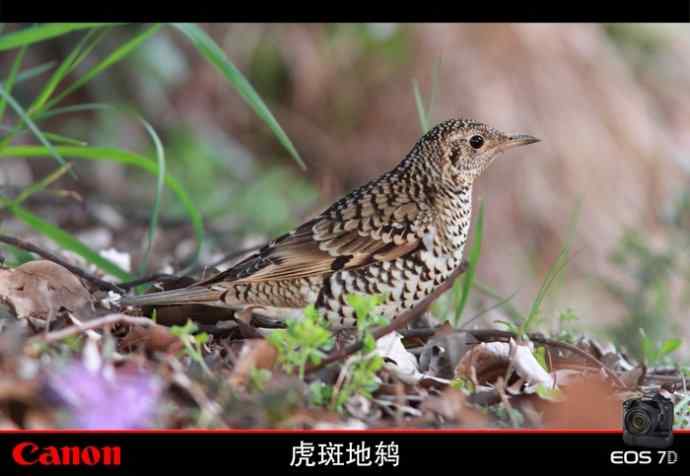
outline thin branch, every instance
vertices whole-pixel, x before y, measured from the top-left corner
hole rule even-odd
[[[0,234],[0,241],[40,256],[43,258],[56,263],[64,267],[76,275],[93,284],[100,289],[105,290],[123,293],[123,289],[113,283],[101,279],[85,271],[80,268],[70,264],[53,254],[37,246],[20,239]]]
[[[144,284],[150,283],[156,281],[170,281],[180,279],[180,277],[172,274],[162,273],[156,273],[151,275],[150,275],[135,279],[135,280],[118,283],[117,286],[124,290],[128,290],[134,287]]]
[[[28,340],[28,344],[32,344],[37,342],[50,343],[58,341],[70,336],[109,325],[119,323],[124,323],[132,325],[145,326],[153,326],[158,325],[152,319],[141,317],[135,317],[123,314],[111,314],[95,319],[79,325],[75,325],[56,331],[36,336]]]
[[[456,278],[461,274],[465,272],[468,266],[467,262],[463,261],[459,267],[451,274],[449,278],[433,291],[433,292],[414,307],[394,319],[386,326],[376,329],[373,333],[374,338],[378,339],[390,333],[401,329],[424,314],[429,306],[442,294],[451,288]],[[360,340],[359,341],[339,351],[334,352],[326,357],[317,365],[310,365],[305,369],[305,373],[310,373],[318,370],[334,362],[342,360],[353,354],[361,349],[364,341]]]
[[[214,268],[217,266],[241,257],[252,252],[256,251],[260,249],[266,245],[266,243],[262,243],[262,244],[239,250],[231,252],[226,254],[216,261],[206,265],[197,265],[188,270],[186,274],[195,274],[199,272],[204,272],[210,268]]]

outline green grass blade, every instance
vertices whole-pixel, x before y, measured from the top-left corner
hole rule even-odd
[[[0,36],[0,51],[17,48],[66,34],[76,30],[93,28],[114,24],[94,23],[45,23],[10,33]]]
[[[254,111],[270,128],[278,140],[300,166],[303,170],[307,168],[292,143],[264,102],[245,77],[227,57],[223,51],[208,34],[195,24],[180,23],[173,25],[190,39],[192,43],[206,59],[220,70],[233,87]]]
[[[71,138],[60,134],[43,131],[43,134],[50,140],[54,143],[59,145],[84,146],[88,145],[88,143],[84,141],[77,139]]]
[[[155,147],[158,167],[157,184],[153,207],[151,213],[146,248],[139,271],[139,275],[144,275],[147,271],[150,252],[154,241],[157,228],[162,196],[165,183],[166,165],[164,149],[162,144],[157,134],[152,126],[145,119],[139,118],[152,140]]]
[[[91,111],[116,110],[121,113],[123,110],[114,105],[106,103],[83,103],[77,105],[55,108],[41,112],[36,115],[36,121],[40,121],[52,117],[58,116],[64,114]]]
[[[455,326],[459,323],[468,300],[470,291],[473,285],[477,266],[481,252],[481,244],[483,236],[484,210],[484,203],[481,202],[474,234],[472,246],[468,254],[468,261],[469,265],[462,281],[462,285],[460,297],[460,301],[456,309],[455,318]]]
[[[27,48],[26,46],[21,48],[17,54],[10,70],[10,72],[4,84],[5,90],[7,94],[11,94],[14,85],[17,77],[17,75],[24,57]],[[0,123],[2,123],[7,102],[4,98],[0,98]]]
[[[65,161],[56,149],[48,140],[30,118],[21,106],[14,99],[14,98],[5,91],[4,87],[0,86],[0,97],[4,98],[31,131],[46,148],[50,155],[56,159],[60,165],[64,165]],[[7,146],[8,140],[13,136],[9,135],[0,143],[0,150],[5,149]]]
[[[48,61],[20,72],[17,77],[15,84],[19,84],[20,83],[34,78],[41,75],[46,72],[50,70],[56,65],[57,61]]]
[[[124,281],[132,279],[132,276],[116,264],[100,255],[69,233],[54,225],[31,213],[22,207],[17,205],[10,205],[8,208],[16,217],[24,222],[43,235],[49,238],[62,248],[74,252],[96,266],[100,269]]]
[[[114,148],[96,147],[78,147],[60,146],[56,148],[65,156],[74,158],[97,161],[111,161],[139,168],[154,176],[159,176],[159,167],[157,163],[149,158],[135,153]],[[197,245],[195,252],[195,260],[199,252],[204,239],[204,232],[203,219],[191,198],[177,180],[170,175],[165,173],[164,180],[166,187],[173,192],[189,218],[193,228]],[[48,155],[47,148],[39,146],[11,146],[0,150],[0,158],[18,157],[31,158],[41,158]]]
[[[0,208],[22,205],[21,204],[25,201],[33,194],[45,189],[48,186],[63,176],[70,168],[73,165],[69,162],[54,171],[50,174],[39,181],[32,184],[26,188],[13,200],[5,205],[1,205]]]
[[[420,91],[417,81],[413,80],[412,84],[416,107],[419,118],[419,121],[422,132],[424,135],[429,129],[429,122]]]
[[[103,60],[91,68],[74,82],[46,104],[45,108],[51,108],[67,96],[83,86],[112,65],[122,60],[160,29],[162,24],[154,24],[154,25],[138,33],[131,39],[120,46]]]
[[[438,94],[438,79],[440,72],[442,60],[442,56],[440,54],[435,62],[432,73],[432,83],[429,104],[427,110],[427,116],[426,114],[428,125],[430,126],[432,122],[433,112],[435,107]]]
[[[540,313],[543,301],[555,281],[566,267],[568,262],[568,258],[575,235],[576,228],[580,213],[581,207],[581,202],[578,203],[571,217],[569,225],[567,238],[562,247],[555,261],[546,273],[544,280],[525,320],[520,327],[522,334],[529,330],[532,323]]]
[[[149,229],[147,237],[147,243],[139,273],[145,274],[148,264],[148,260],[157,227],[163,191],[165,185],[164,181],[165,171],[165,159],[164,148],[155,130],[150,123],[137,113],[127,109],[104,103],[87,103],[74,106],[70,106],[62,108],[57,108],[38,115],[40,119],[73,112],[94,111],[112,110],[135,117],[143,126],[150,137],[155,148],[159,173],[158,174],[156,191],[150,219]]]
[[[501,295],[495,290],[489,286],[475,279],[474,283],[474,287],[483,294],[501,302],[501,307],[503,307],[505,312],[513,321],[518,322],[525,320],[519,310],[510,302],[511,298],[506,298]]]
[[[57,144],[79,146],[85,146],[89,144],[85,141],[68,137],[60,134],[42,131],[43,135],[49,140],[53,143]],[[11,127],[0,125],[0,130],[13,134],[23,131],[23,127]]]
[[[39,111],[54,92],[60,83],[86,56],[98,43],[103,37],[107,29],[100,29],[94,28],[85,34],[78,44],[62,62],[58,68],[53,74],[29,108],[29,114],[32,115]]]

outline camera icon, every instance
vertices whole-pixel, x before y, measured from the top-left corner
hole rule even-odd
[[[664,449],[671,446],[673,442],[673,436],[672,431],[673,427],[674,407],[671,400],[658,393],[653,396],[630,399],[623,402],[623,439],[626,444],[633,446]]]

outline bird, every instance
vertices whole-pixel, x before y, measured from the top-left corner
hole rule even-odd
[[[348,193],[316,216],[289,232],[278,237],[221,273],[185,288],[122,298],[122,305],[151,306],[194,304],[238,308],[257,306],[273,311],[276,316],[297,316],[307,305],[314,305],[333,330],[356,327],[356,313],[347,296],[351,294],[379,295],[380,299],[374,312],[390,320],[412,308],[430,294],[460,266],[471,222],[473,184],[499,154],[515,147],[536,143],[540,140],[528,134],[504,133],[478,121],[467,119],[449,119],[428,130],[394,168]]]

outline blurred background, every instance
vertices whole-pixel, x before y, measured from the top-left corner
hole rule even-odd
[[[475,203],[484,202],[485,222],[477,280],[526,312],[567,237],[569,223],[580,206],[568,267],[545,300],[540,327],[548,332],[566,324],[581,332],[613,339],[634,354],[640,354],[640,327],[652,341],[682,338],[681,356],[688,359],[690,328],[690,32],[687,25],[579,24],[215,24],[202,26],[256,89],[294,144],[307,167],[303,171],[220,73],[175,30],[161,29],[120,62],[69,96],[64,104],[107,103],[129,108],[149,122],[162,139],[168,172],[180,181],[203,215],[207,235],[200,256],[201,263],[211,263],[225,253],[259,244],[318,212],[342,194],[393,167],[422,135],[413,86],[414,81],[434,123],[453,117],[470,117],[505,131],[529,133],[543,139],[539,144],[501,156],[475,186]],[[78,177],[65,176],[44,192],[32,195],[24,206],[98,250],[111,248],[130,254],[134,270],[143,256],[156,179],[115,162],[79,162],[74,169]],[[118,147],[151,155],[155,150],[142,124],[133,117],[110,110],[62,115],[46,120],[45,129],[101,147]],[[164,195],[158,232],[152,247],[151,270],[177,271],[187,265],[195,247],[192,229],[175,197]],[[5,194],[12,196],[56,169],[54,160],[2,160],[0,182]],[[30,46],[23,61],[27,68],[65,59],[81,37],[71,34]],[[74,78],[143,27],[113,27],[74,74]],[[12,94],[19,103],[30,104],[47,79],[39,74],[16,85]],[[4,214],[3,233],[35,238],[22,223]],[[497,301],[485,293],[472,292],[468,317]],[[484,314],[476,325],[487,326],[504,317],[501,307]],[[0,73],[7,78],[15,52],[0,52]],[[9,261],[21,259],[20,253],[7,247],[1,249]],[[42,245],[58,248],[47,239]]]

